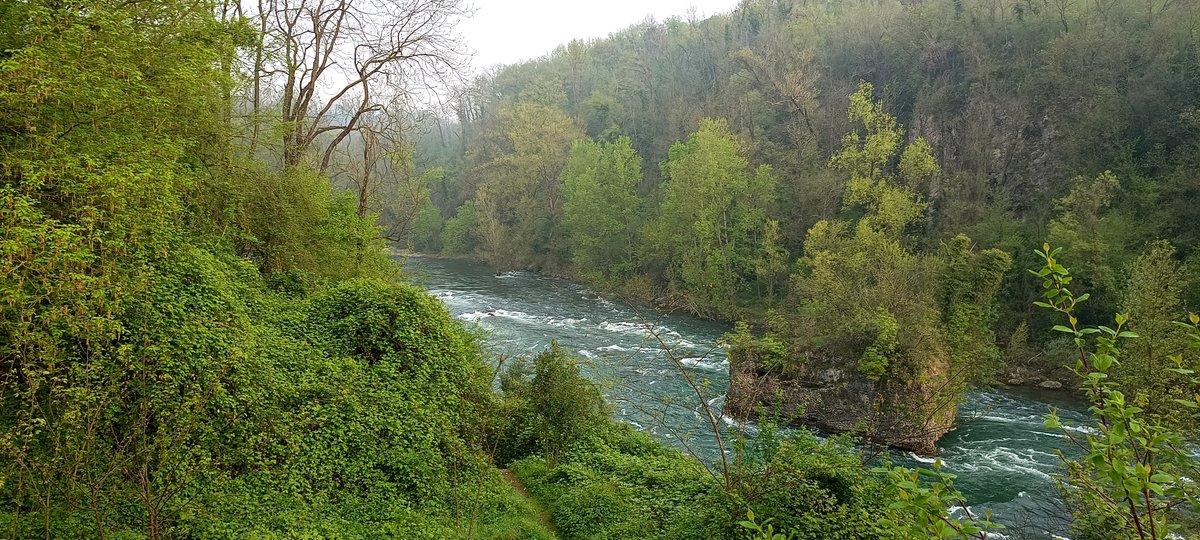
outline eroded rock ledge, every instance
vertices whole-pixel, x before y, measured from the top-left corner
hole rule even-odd
[[[742,351],[730,353],[730,386],[726,401],[727,412],[739,420],[755,419],[761,410],[788,420],[790,424],[803,424],[834,432],[858,431],[871,440],[924,455],[935,455],[937,439],[954,427],[958,403],[957,398],[940,391],[938,370],[908,378],[908,382],[900,382],[898,376],[874,382],[854,369],[855,363],[838,357],[806,352],[788,373],[765,367],[753,354]]]

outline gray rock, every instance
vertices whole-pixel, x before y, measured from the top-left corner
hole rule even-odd
[[[1007,380],[1006,384],[1010,386],[1019,386],[1023,384],[1024,382],[1022,379],[1014,377]]]
[[[1037,385],[1041,388],[1048,389],[1058,389],[1062,388],[1062,383],[1052,380],[1046,380]]]
[[[936,387],[915,382],[871,381],[855,369],[856,362],[819,353],[805,352],[802,357],[793,359],[794,367],[787,374],[760,368],[753,354],[730,354],[730,384],[724,409],[738,420],[754,419],[760,410],[776,411],[791,423],[804,424],[835,432],[858,430],[865,426],[867,438],[892,446],[911,450],[920,455],[935,455],[937,439],[953,427],[958,403],[939,403],[935,397]]]

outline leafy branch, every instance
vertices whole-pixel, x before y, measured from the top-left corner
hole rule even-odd
[[[1069,270],[1056,259],[1061,250],[1044,244],[1041,251],[1034,251],[1046,262],[1041,269],[1031,272],[1042,280],[1043,298],[1034,305],[1060,313],[1067,324],[1054,325],[1053,330],[1071,335],[1078,356],[1073,372],[1083,380],[1081,387],[1091,404],[1089,408],[1095,422],[1091,433],[1082,441],[1070,435],[1054,409],[1046,416],[1045,427],[1060,431],[1085,454],[1079,461],[1068,460],[1060,449],[1057,453],[1069,470],[1064,493],[1077,510],[1077,527],[1091,527],[1128,538],[1149,539],[1166,538],[1175,527],[1169,521],[1169,510],[1185,504],[1200,508],[1195,483],[1179,472],[1195,469],[1195,459],[1186,452],[1183,437],[1178,433],[1145,419],[1142,408],[1129,403],[1109,377],[1110,369],[1119,364],[1121,340],[1138,338],[1136,333],[1124,329],[1128,318],[1122,314],[1115,315],[1115,327],[1081,325],[1076,313],[1078,306],[1090,298],[1086,293],[1077,296],[1069,289],[1072,279]],[[1193,314],[1191,326],[1199,322]]]

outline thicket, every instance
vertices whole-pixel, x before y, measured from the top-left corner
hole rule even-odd
[[[9,538],[244,538],[248,537],[435,538],[486,536],[549,537],[529,502],[516,494],[487,460],[479,434],[492,401],[491,375],[476,338],[450,317],[445,307],[416,288],[394,281],[398,269],[387,257],[374,214],[364,214],[319,171],[302,164],[280,165],[244,146],[232,117],[230,91],[240,87],[228,60],[257,34],[244,18],[219,16],[218,4],[184,1],[122,3],[6,2],[0,9],[0,371],[0,533]]]
[[[995,316],[994,298],[1012,258],[1000,249],[976,250],[971,239],[962,234],[946,241],[934,253],[915,250],[918,239],[908,231],[922,223],[927,205],[915,189],[940,171],[927,142],[922,137],[901,148],[902,130],[873,97],[872,86],[866,83],[851,97],[850,118],[862,123],[864,133],[852,132],[844,138],[842,151],[832,157],[831,166],[850,173],[842,202],[857,218],[819,221],[809,231],[791,280],[795,307],[778,309],[770,319],[772,329],[796,350],[818,350],[857,360],[857,370],[876,382],[893,373],[900,381],[936,379],[951,396],[975,382],[987,382],[999,365],[999,355],[990,328]]]

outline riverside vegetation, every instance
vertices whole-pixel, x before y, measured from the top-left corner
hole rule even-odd
[[[599,391],[558,343],[530,359],[488,360],[479,337],[405,277],[384,250],[387,240],[574,276],[626,293],[752,323],[728,338],[731,354],[760,359],[763,375],[803,377],[805,357],[839,358],[838,372],[886,394],[905,390],[913,402],[882,403],[867,411],[936,424],[966,386],[988,381],[1004,362],[1028,362],[1030,350],[1068,350],[1095,420],[1084,437],[1065,430],[1086,457],[1064,461],[1063,492],[1080,538],[1157,538],[1194,533],[1197,466],[1187,444],[1200,402],[1195,364],[1200,319],[1190,316],[1194,195],[1196,12],[1193,3],[1115,1],[1110,4],[930,2],[921,4],[745,2],[728,16],[646,25],[489,76],[459,92],[459,123],[417,142],[405,85],[461,67],[452,24],[464,9],[455,1],[257,3],[174,0],[69,3],[28,0],[0,4],[0,531],[13,538],[985,538],[1003,526],[970,511],[946,472],[883,465],[850,434],[821,438],[803,429],[783,435],[776,424],[804,411],[767,400],[755,439],[729,434],[719,463],[705,463],[612,420]],[[1120,305],[1115,327],[1084,325]],[[1040,232],[1067,249],[1028,250]],[[1018,271],[1038,261],[1040,290]],[[958,118],[979,132],[950,141]],[[921,126],[906,134],[890,106]],[[1059,322],[1023,311],[1034,300]],[[1063,338],[1030,339],[1042,327]],[[1062,186],[1062,171],[1084,174]]]

